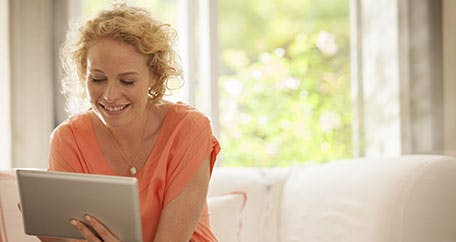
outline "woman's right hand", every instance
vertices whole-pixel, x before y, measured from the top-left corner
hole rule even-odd
[[[71,220],[71,224],[77,229],[78,229],[83,237],[87,239],[88,242],[102,242],[100,241],[109,242],[120,242],[120,240],[101,222],[94,217],[87,214],[84,218],[84,223],[81,221],[74,219]],[[95,233],[90,229],[86,225],[86,224],[90,225],[96,233]]]

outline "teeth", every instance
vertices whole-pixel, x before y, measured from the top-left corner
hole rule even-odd
[[[105,109],[110,112],[114,112],[119,111],[125,108],[126,106],[126,105],[124,106],[110,107],[104,106]]]

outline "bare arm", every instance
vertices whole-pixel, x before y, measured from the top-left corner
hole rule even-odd
[[[202,164],[195,176],[190,181],[176,198],[168,203],[163,209],[161,213],[156,235],[154,242],[167,242],[172,241],[181,242],[188,242],[190,239],[194,230],[197,225],[205,203],[206,199],[210,175],[210,164],[208,157]]]

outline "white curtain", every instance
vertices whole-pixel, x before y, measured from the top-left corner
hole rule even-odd
[[[445,145],[446,136],[455,133],[451,130],[445,130],[445,116],[454,116],[455,111],[444,109],[444,90],[445,82],[442,69],[443,56],[442,45],[442,0],[352,0],[352,40],[357,45],[352,45],[352,60],[353,98],[355,105],[354,128],[354,142],[357,156],[393,156],[402,154],[421,153],[448,153],[448,149]]]

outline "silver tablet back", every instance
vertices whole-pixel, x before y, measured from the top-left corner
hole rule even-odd
[[[25,233],[30,235],[75,238],[83,238],[78,231],[69,222],[72,217],[83,221],[84,214],[89,214],[95,217],[105,224],[121,241],[136,242],[142,241],[142,234],[139,197],[136,178],[61,172],[54,172],[17,169],[17,174],[22,210]]]

